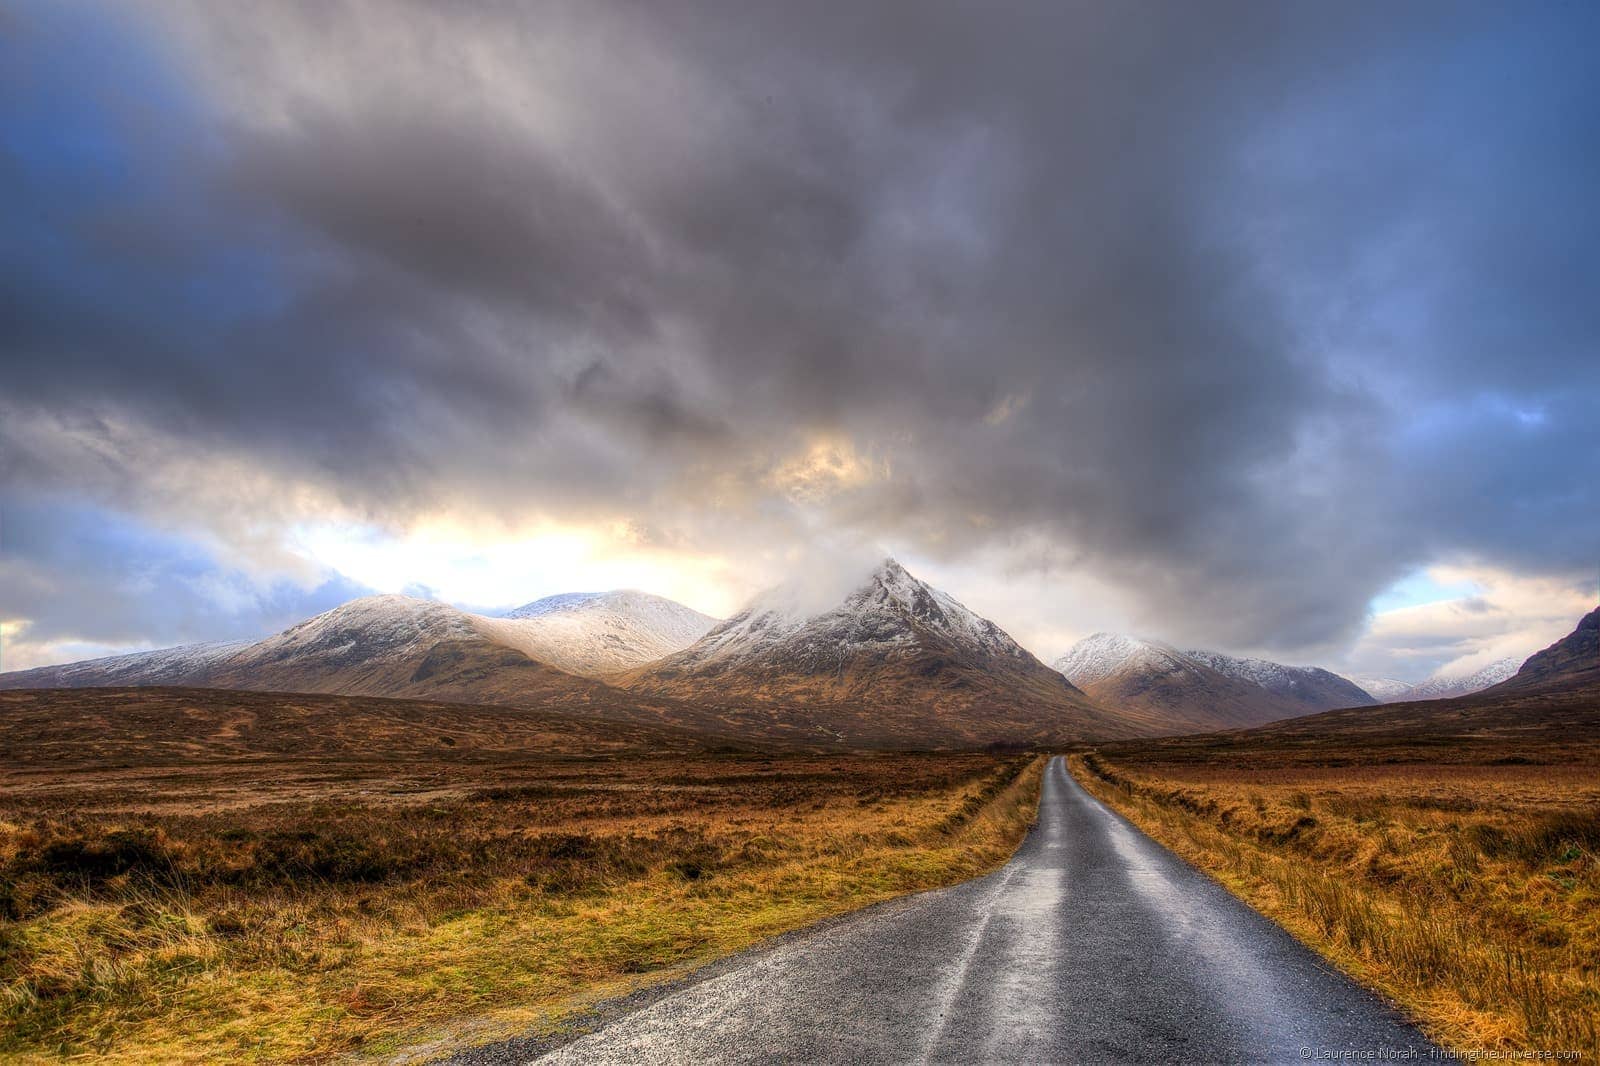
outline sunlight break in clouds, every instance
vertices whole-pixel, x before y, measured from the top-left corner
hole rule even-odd
[[[1402,607],[1375,614],[1370,625],[1347,658],[1351,672],[1365,676],[1384,676],[1416,681],[1436,672],[1445,677],[1464,676],[1505,657],[1525,658],[1569,633],[1579,618],[1596,606],[1596,586],[1514,574],[1485,566],[1435,566],[1426,571],[1429,579],[1444,588],[1473,587],[1475,594]]]
[[[476,530],[458,521],[432,520],[398,533],[341,525],[308,526],[296,533],[296,548],[308,558],[377,591],[419,595],[481,610],[508,609],[553,593],[635,588],[663,595],[719,618],[731,613],[750,590],[730,575],[726,560],[713,556],[657,549],[642,545],[626,526],[584,527],[548,523],[522,530]]]

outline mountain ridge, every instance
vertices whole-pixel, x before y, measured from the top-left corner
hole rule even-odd
[[[395,594],[358,597],[259,640],[195,644],[0,674],[0,688],[41,687],[99,687],[122,684],[144,685],[229,684],[244,688],[251,670],[272,676],[283,673],[291,659],[312,656],[323,668],[366,691],[362,664],[381,670],[412,654],[417,643],[483,641],[519,652],[529,659],[568,674],[589,677],[648,662],[692,642],[716,621],[666,598],[629,590],[548,597],[498,617],[474,614],[437,601]]]
[[[1142,709],[1167,716],[1178,731],[1253,727],[1271,721],[1343,706],[1372,703],[1372,697],[1349,680],[1317,667],[1292,667],[1266,660],[1241,658],[1208,651],[1182,650],[1167,643],[1121,634],[1099,632],[1081,640],[1052,665],[1103,705]]]

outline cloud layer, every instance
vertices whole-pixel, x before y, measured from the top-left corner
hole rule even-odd
[[[770,571],[816,542],[881,543],[936,564],[1112,587],[1130,624],[1189,643],[1310,654],[1349,645],[1377,592],[1420,566],[1458,559],[1571,584],[1594,569],[1600,459],[1600,217],[1600,76],[1584,51],[1600,23],[1591,5],[1035,4],[274,4],[243,8],[173,2],[146,6],[22,5],[0,37],[0,186],[16,224],[0,247],[0,491],[35,524],[56,513],[66,542],[87,506],[156,535],[200,543],[215,569],[307,595],[338,578],[292,551],[296,530],[332,521],[401,532],[427,520],[504,531],[543,521],[626,530],[631,544]],[[79,639],[113,639],[65,568],[32,534],[10,543],[4,616]],[[105,571],[125,572],[149,549],[86,547]],[[189,632],[125,593],[151,638]]]

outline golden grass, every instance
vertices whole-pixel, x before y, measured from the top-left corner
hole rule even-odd
[[[235,765],[213,780],[186,770],[182,787],[95,776],[0,794],[0,1055],[23,1061],[89,1054],[119,1061],[322,1060],[352,1051],[385,1055],[424,1041],[436,1048],[533,1027],[557,1026],[591,998],[659,978],[789,929],[903,893],[959,881],[1003,864],[1034,817],[1043,760],[979,755],[875,755],[584,760],[479,768],[411,766],[382,781],[372,768],[302,767],[294,795],[264,783],[254,792]]]
[[[1600,1053],[1600,773],[1594,765],[1365,764],[1320,768],[1243,753],[1165,763],[1161,753],[1120,749],[1114,763],[1100,753],[1072,757],[1079,781],[1159,841],[1205,871],[1346,971],[1406,1009],[1443,1045],[1459,1051]]]

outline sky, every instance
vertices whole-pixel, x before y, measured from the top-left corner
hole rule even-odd
[[[408,592],[487,611],[562,591],[639,586],[724,616],[759,589],[843,557],[885,552],[995,620],[1046,659],[1098,629],[1414,681],[1548,645],[1595,604],[1600,570],[1600,65],[1600,7],[1591,3],[1010,2],[285,2],[258,5],[0,0],[0,666],[13,669],[180,642],[260,636],[367,591]]]

